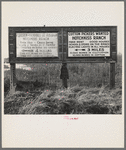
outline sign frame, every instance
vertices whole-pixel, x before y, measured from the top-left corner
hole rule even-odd
[[[9,63],[64,63],[62,62],[71,63],[86,63],[90,62],[95,63],[102,63],[106,62],[108,63],[113,62],[117,62],[117,26],[71,26],[69,27],[65,26],[63,27],[9,27]],[[102,57],[103,56],[97,57],[68,57],[68,32],[98,32],[100,31],[102,32],[107,31],[105,32],[109,31],[110,33],[110,56]],[[58,57],[16,57],[16,33],[58,33]]]
[[[104,63],[104,62],[108,63],[113,62],[117,62],[117,27],[115,26],[108,26],[104,27],[102,26],[98,27],[94,26],[96,27],[79,27],[71,28],[73,27],[65,28],[65,32],[66,38],[65,43],[67,46],[64,48],[66,48],[65,53],[66,53],[65,58],[66,62],[70,62],[71,63],[76,61],[77,62],[82,63],[80,62],[84,63],[82,62],[89,63],[87,62],[91,63],[89,62],[96,63],[94,62],[99,63]],[[110,56],[103,57],[99,56],[101,57],[68,57],[68,42],[67,43],[68,39],[68,32],[89,32],[89,31],[91,32],[108,31],[110,32]],[[113,32],[115,32],[114,36],[113,37]],[[112,43],[113,41],[113,45]]]
[[[62,53],[61,40],[61,35],[60,30],[55,28],[55,30],[50,28],[36,27],[9,27],[9,63],[45,63],[54,61],[55,62],[62,62],[62,58],[61,58],[62,56],[60,52],[61,51]],[[16,57],[16,33],[57,33],[58,35],[58,57]]]

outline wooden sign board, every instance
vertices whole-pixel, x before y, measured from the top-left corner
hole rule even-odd
[[[68,32],[68,57],[105,57],[109,56],[110,58],[110,32]]]
[[[37,57],[58,57],[58,33],[16,33],[16,56],[19,57],[32,57],[30,58]]]
[[[103,26],[81,27],[76,27],[72,26],[74,27],[9,27],[9,62],[12,63],[60,63],[64,62],[69,63],[75,63],[80,62],[78,63],[91,62],[103,63],[106,62],[116,62],[117,60],[117,27],[115,26],[107,26],[101,27]]]

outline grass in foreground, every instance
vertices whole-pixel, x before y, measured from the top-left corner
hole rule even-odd
[[[26,93],[28,92],[22,92],[18,91],[11,96],[6,96],[4,104],[4,113],[7,114],[121,114],[122,112],[122,89],[118,88],[111,90],[110,91],[107,87],[95,88],[90,88],[82,86],[77,86],[70,88],[66,90],[59,89],[55,91],[51,90],[46,90],[40,91],[40,94],[32,92]]]

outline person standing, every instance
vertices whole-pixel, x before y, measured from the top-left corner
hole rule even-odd
[[[69,76],[67,67],[67,63],[62,63],[61,74],[60,75],[60,79],[62,79],[62,83],[63,87],[67,88],[67,79],[69,79]]]

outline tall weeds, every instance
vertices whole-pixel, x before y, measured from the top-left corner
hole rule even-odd
[[[71,87],[78,85],[80,86],[95,87],[100,87],[104,85],[108,85],[109,83],[109,68],[110,64],[108,63],[69,63],[67,66],[69,73],[68,86]],[[16,69],[16,76],[17,80],[25,81],[29,81],[34,82],[37,80],[42,85],[46,88],[61,88],[62,84],[62,82],[60,78],[61,64],[44,64],[40,63],[42,64],[25,64],[28,66],[32,68],[32,70],[31,71],[27,70]],[[122,81],[122,56],[120,55],[118,55],[118,61],[116,64],[116,86],[117,86],[121,87]],[[9,75],[10,75],[10,71],[6,71],[5,74],[5,78],[10,78]]]

